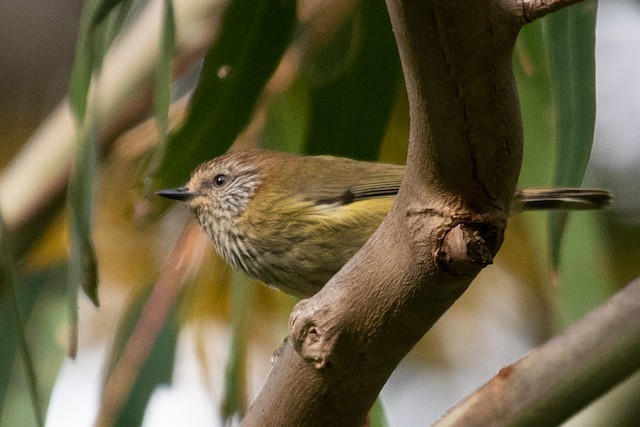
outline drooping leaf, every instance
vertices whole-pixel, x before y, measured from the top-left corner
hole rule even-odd
[[[144,361],[130,394],[117,417],[116,426],[141,425],[148,404],[154,391],[158,386],[171,383],[175,359],[178,337],[180,329],[178,320],[177,305],[174,305],[171,311],[155,341],[151,351]]]
[[[171,301],[168,313],[158,313],[162,318],[147,318],[146,321],[161,321],[162,325],[156,336],[148,337],[151,341],[148,353],[135,352],[136,361],[122,358],[135,330],[139,325],[142,315],[149,303],[149,298],[155,288],[149,285],[130,302],[118,327],[105,375],[105,387],[113,387],[109,392],[112,399],[117,399],[122,405],[101,409],[99,421],[121,425],[141,425],[148,404],[154,390],[161,384],[170,384],[175,360],[175,354],[179,329],[177,312],[179,305],[176,301]],[[118,368],[128,374],[124,380],[132,384],[128,387],[114,387],[111,378]],[[143,327],[153,329],[154,325],[144,325]],[[135,366],[126,366],[122,369],[122,364]],[[113,393],[119,394],[114,397]]]
[[[95,111],[88,103],[91,80],[97,76],[104,55],[115,33],[119,28],[123,20],[122,16],[113,18],[111,23],[101,20],[98,27],[93,18],[99,7],[103,7],[104,3],[97,0],[91,0],[86,3],[81,16],[80,29],[69,91],[69,99],[75,115],[78,137],[75,167],[70,179],[68,201],[70,213],[70,238],[71,244],[69,274],[69,300],[72,324],[72,329],[69,354],[74,356],[77,336],[77,288],[81,288],[94,305],[98,306],[97,279],[97,267],[91,233],[91,225],[93,209],[94,189],[98,166],[98,134],[100,130],[100,119]],[[130,0],[121,3],[126,6],[130,5]]]
[[[94,9],[95,10],[91,15],[88,30],[92,30],[99,26],[111,12],[115,10],[119,6],[130,2],[130,0],[98,0]]]
[[[37,426],[44,426],[44,418],[41,408],[35,369],[25,333],[25,323],[18,305],[16,277],[14,270],[15,262],[12,255],[8,234],[1,215],[0,217],[0,266],[2,274],[0,278],[0,320],[3,326],[0,330],[3,349],[0,353],[0,357],[3,363],[0,368],[2,374],[0,382],[0,417],[2,413],[2,409],[10,382],[13,363],[16,352],[21,355],[23,363],[28,390],[31,397],[33,410]]]
[[[566,233],[562,247],[559,272],[559,279],[561,286],[554,287],[558,317],[558,327],[562,329],[570,325],[601,304],[613,293],[616,288],[608,247],[609,242],[603,212],[575,212],[568,220]]]
[[[94,186],[98,169],[98,136],[100,131],[101,120],[94,105],[89,104],[91,81],[98,77],[104,56],[114,37],[122,27],[133,0],[112,1],[90,0],[85,3],[82,13],[75,57],[69,89],[69,98],[75,117],[78,137],[75,167],[70,177],[68,201],[70,216],[70,238],[71,244],[69,274],[69,300],[72,324],[72,329],[69,354],[74,356],[77,333],[77,288],[81,288],[94,305],[98,306],[97,275],[97,266],[91,234],[91,226],[93,210]],[[107,15],[117,10],[118,13]],[[96,13],[101,18],[96,20]]]
[[[69,300],[72,328],[69,350],[71,356],[75,355],[77,342],[77,288],[81,288],[94,305],[98,306],[97,275],[97,264],[91,235],[93,211],[94,188],[98,167],[98,135],[100,131],[100,118],[89,102],[91,81],[98,76],[104,55],[116,33],[121,27],[125,16],[131,4],[131,0],[116,3],[97,0],[91,0],[86,3],[81,16],[80,29],[69,91],[70,102],[75,115],[78,138],[75,167],[70,178],[68,200],[70,215],[70,239],[71,245],[69,267]],[[105,15],[116,6],[120,7],[120,14],[112,16],[110,20],[101,19],[97,21],[93,18],[107,2],[110,6]]]
[[[593,98],[594,83],[593,78],[593,46],[589,40],[589,34],[593,34],[593,20],[590,25],[590,31],[576,29],[574,19],[561,16],[575,8],[571,8],[526,26],[520,34],[514,57],[514,65],[521,99],[525,137],[525,153],[519,187],[524,188],[534,186],[580,186],[591,148],[593,125]],[[550,212],[546,223],[540,220],[541,213],[528,214],[527,254],[519,258],[527,259],[528,269],[537,256],[537,264],[546,268],[548,249],[556,251],[552,256],[554,267],[560,269],[557,276],[561,285],[548,290],[554,294],[558,326],[563,327],[576,320],[600,302],[608,293],[609,282],[602,279],[607,263],[606,259],[598,259],[603,253],[597,213],[572,213],[570,218],[563,212]],[[587,124],[580,129],[575,128],[574,120],[586,120]],[[582,52],[575,50],[583,36]],[[574,81],[579,74],[586,81]],[[563,21],[550,23],[554,18]],[[582,66],[586,69],[572,70]],[[583,13],[590,13],[588,7]],[[580,106],[574,103],[587,103]],[[595,245],[592,240],[601,242]]]
[[[76,311],[77,288],[81,288],[94,305],[98,306],[97,279],[97,267],[94,247],[91,235],[94,192],[94,185],[97,175],[98,161],[97,138],[97,127],[92,125],[79,143],[75,173],[72,177],[69,186],[70,227],[70,241],[71,245],[69,261],[69,295],[72,312]]]
[[[110,354],[106,363],[105,378],[107,378],[112,374],[115,367],[121,357],[127,343],[145,305],[153,288],[152,284],[148,284],[140,291],[128,302],[123,315],[116,329],[116,334],[112,345],[110,349]]]
[[[291,0],[278,1],[266,0],[234,0],[227,6],[218,38],[207,53],[198,85],[193,96],[188,116],[182,128],[168,140],[163,161],[156,174],[165,186],[175,186],[183,183],[198,164],[225,151],[247,123],[256,101],[265,83],[272,74],[291,38],[295,22],[295,2]]]
[[[34,272],[25,272],[20,268],[15,268],[16,297],[24,332],[28,338],[29,350],[36,375],[38,406],[40,413],[44,416],[49,398],[57,379],[59,367],[64,357],[56,337],[60,325],[67,322],[65,306],[66,264],[59,264]],[[33,405],[33,381],[26,379],[24,360],[20,357],[21,353],[13,321],[13,302],[5,292],[0,300],[0,340],[0,410],[1,425],[5,426],[37,425],[37,414]]]
[[[524,134],[524,155],[518,183],[518,188],[541,187],[551,187],[553,182],[556,139],[554,114],[547,54],[543,36],[542,22],[538,20],[527,25],[520,31],[513,55],[513,66],[519,93]],[[547,228],[546,213],[539,212],[519,215],[511,220],[509,227],[514,245],[510,249],[511,256],[502,259],[519,277],[526,278],[529,283],[549,283],[552,278],[548,269],[549,259],[549,246]]]
[[[147,169],[153,171],[157,170],[162,160],[167,141],[169,126],[169,112],[172,96],[172,61],[175,50],[175,21],[173,4],[173,0],[163,0],[164,9],[163,12],[163,28],[160,43],[158,59],[155,68],[154,101],[154,114],[158,129],[159,138],[158,143],[159,148],[151,155]],[[150,192],[152,183],[150,178],[144,181],[145,187],[145,193]]]
[[[78,126],[83,126],[88,101],[90,85],[92,80],[102,63],[104,55],[112,41],[121,29],[134,0],[87,0],[83,7],[80,19],[78,35],[68,92],[69,101]]]
[[[73,66],[69,83],[68,95],[70,104],[76,120],[79,124],[83,122],[86,110],[88,94],[94,67],[94,57],[95,59],[94,44],[89,31],[91,20],[98,2],[95,0],[88,0],[83,7],[80,19],[78,39],[77,39]]]
[[[196,236],[201,236],[194,223],[189,223],[185,228],[174,248],[165,262],[155,283],[146,287],[135,296],[127,309],[118,330],[118,334],[114,343],[102,391],[102,397],[98,419],[99,425],[114,425],[117,421],[140,420],[154,389],[159,385],[168,382],[171,377],[175,355],[175,349],[179,328],[177,314],[190,273],[200,257]]]
[[[168,120],[169,108],[171,101],[171,62],[175,49],[175,22],[173,4],[173,0],[164,0],[163,23],[163,27],[158,59],[155,72],[154,101],[154,110],[157,123],[160,130],[161,143],[166,137],[168,129]]]
[[[231,305],[230,309],[232,334],[230,352],[225,374],[224,391],[223,400],[221,404],[221,414],[225,423],[241,419],[246,411],[247,407],[247,343],[249,338],[250,328],[252,294],[254,289],[245,276],[235,272],[231,287]]]
[[[592,146],[595,118],[595,28],[597,8],[597,0],[588,0],[547,16],[544,20],[545,43],[549,56],[549,63],[557,129],[556,160],[554,186],[580,186],[584,177]],[[549,228],[552,258],[554,266],[558,267],[561,241],[567,218],[567,212],[560,212],[549,215]]]
[[[284,93],[272,101],[264,129],[261,136],[261,148],[289,152],[299,153],[303,152],[307,133],[310,109],[309,104],[309,88],[304,79],[298,78]]]
[[[513,63],[522,110],[524,134],[524,153],[523,162],[519,179],[519,188],[552,186],[554,171],[552,167],[555,158],[556,140],[554,113],[548,62],[543,35],[542,22],[538,20],[526,25],[519,34],[514,53]]]
[[[344,71],[336,78],[313,89],[311,95],[312,108],[311,125],[308,140],[307,151],[311,154],[331,154],[369,160],[377,159],[380,152],[380,144],[385,132],[395,97],[397,85],[401,75],[401,71],[397,48],[384,2],[361,2],[352,19],[346,19],[346,30],[352,39],[350,49],[355,49],[353,56],[344,54],[344,60],[349,62],[344,66]]]

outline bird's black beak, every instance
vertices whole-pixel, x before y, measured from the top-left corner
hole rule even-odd
[[[161,190],[155,193],[156,195],[170,199],[182,201],[187,201],[197,196],[199,193],[191,191],[186,187],[178,187],[180,188],[167,189]]]

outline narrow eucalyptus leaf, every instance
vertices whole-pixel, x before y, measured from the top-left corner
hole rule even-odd
[[[241,419],[246,411],[248,405],[247,386],[247,343],[250,335],[251,307],[253,288],[246,277],[239,273],[235,273],[230,289],[231,295],[231,302],[230,307],[232,332],[230,353],[225,372],[224,393],[221,405],[221,414],[225,423],[229,423],[234,419]]]
[[[94,29],[103,22],[108,15],[117,7],[122,4],[127,2],[129,0],[97,0],[97,6],[94,13],[92,14],[90,23],[89,28],[90,31]]]
[[[348,49],[355,49],[354,53],[344,56],[345,65],[335,64],[342,72],[338,77],[315,88],[311,93],[311,128],[309,133],[307,151],[311,154],[331,154],[366,160],[376,160],[380,153],[380,146],[388,123],[396,93],[396,88],[401,75],[400,63],[395,41],[384,2],[363,2],[358,7],[348,26],[352,40]]]
[[[90,22],[96,2],[94,1],[89,1],[84,4],[80,19],[79,28],[79,32],[76,44],[75,54],[69,84],[68,95],[71,108],[78,124],[83,122],[87,104],[88,93],[94,66],[94,55],[92,39],[91,35],[89,34]]]
[[[189,114],[182,128],[169,138],[163,159],[157,174],[164,186],[175,186],[184,182],[197,164],[225,152],[249,120],[257,99],[267,81],[274,71],[291,38],[296,20],[295,1],[249,0],[232,0],[227,7],[218,38],[207,53],[198,85],[192,99]]]
[[[118,365],[124,363],[135,363],[135,367],[125,366],[125,370],[130,373],[132,377],[126,379],[134,384],[130,387],[116,387],[115,392],[126,394],[113,397],[124,403],[121,407],[109,408],[103,408],[99,414],[109,420],[114,420],[114,425],[142,425],[145,412],[154,390],[160,385],[170,383],[172,377],[177,343],[179,332],[179,319],[178,312],[180,305],[180,296],[172,303],[164,318],[144,318],[143,314],[148,308],[148,302],[154,288],[154,284],[150,284],[130,301],[118,326],[116,335],[106,367],[104,384],[108,384]],[[153,322],[158,320],[162,321],[161,328],[153,338],[148,354],[135,352],[140,359],[132,361],[123,361],[122,356],[134,332],[141,322]],[[154,325],[148,323],[142,327],[154,329]],[[108,393],[114,393],[113,389]]]
[[[595,118],[595,29],[597,6],[597,0],[588,0],[547,16],[544,22],[545,43],[549,54],[549,65],[557,125],[556,162],[554,184],[558,186],[580,186],[589,160],[592,146]],[[566,215],[557,213],[549,216],[550,221],[559,223],[549,227],[552,258],[554,266],[558,267],[561,241],[566,222]]]
[[[154,391],[158,386],[171,383],[175,361],[176,351],[179,332],[178,311],[177,303],[171,311],[156,339],[151,351],[144,361],[130,393],[118,416],[115,425],[141,425],[149,402]]]
[[[171,101],[171,62],[175,49],[175,22],[173,4],[173,0],[164,0],[163,27],[158,59],[155,72],[154,103],[155,116],[160,132],[160,136],[163,142],[166,137],[168,129],[168,118],[169,108]]]
[[[77,288],[81,288],[94,305],[98,306],[97,279],[97,268],[95,252],[91,236],[92,226],[92,216],[94,193],[94,184],[97,174],[98,163],[97,140],[97,130],[94,124],[87,131],[83,139],[79,142],[76,169],[71,179],[69,190],[70,218],[70,239],[71,243],[69,277],[69,290],[70,306],[73,312],[77,304],[73,301]]]
[[[13,258],[8,234],[2,216],[0,216],[0,302],[0,318],[2,325],[0,336],[4,338],[2,342],[3,349],[0,353],[1,360],[4,362],[0,368],[0,372],[5,371],[0,382],[0,414],[6,398],[11,376],[11,369],[4,370],[13,366],[14,353],[20,354],[22,358],[28,390],[31,398],[34,415],[38,426],[44,426],[44,417],[42,412],[35,369],[31,352],[28,346],[25,331],[25,326],[18,303],[16,278],[14,270],[15,262]]]

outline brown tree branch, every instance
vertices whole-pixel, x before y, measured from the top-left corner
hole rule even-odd
[[[298,304],[290,318],[291,333],[262,391],[250,408],[243,422],[245,426],[322,425],[361,425],[376,396],[400,360],[460,295],[479,271],[490,262],[501,244],[509,205],[519,173],[522,151],[522,133],[519,107],[511,65],[513,48],[519,29],[526,21],[525,16],[536,16],[536,5],[549,11],[569,2],[529,3],[526,9],[521,1],[386,0],[398,45],[410,103],[411,126],[407,167],[403,184],[392,210],[379,229],[351,261],[315,296]]]
[[[581,2],[583,0],[521,0],[522,6],[522,16],[525,23],[531,22],[535,20],[543,17],[550,13],[565,7]]]
[[[636,279],[601,306],[562,333],[517,362],[502,369],[498,375],[454,408],[437,423],[437,427],[462,426],[513,425],[523,426],[558,425],[613,387],[640,369],[640,279]]]

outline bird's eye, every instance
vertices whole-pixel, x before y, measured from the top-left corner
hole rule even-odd
[[[222,187],[228,180],[228,176],[224,174],[219,174],[215,176],[213,180],[214,186],[218,187]]]

